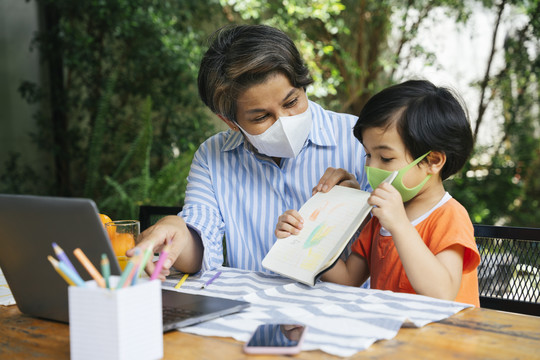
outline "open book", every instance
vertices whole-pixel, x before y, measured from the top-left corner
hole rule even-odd
[[[372,207],[367,203],[370,193],[365,191],[341,186],[335,186],[327,193],[318,192],[302,206],[299,212],[304,220],[304,227],[298,235],[292,235],[283,239],[278,239],[261,263],[263,267],[274,272],[308,285],[313,286],[318,276],[325,270],[332,266],[346,247],[351,238],[369,213]]]

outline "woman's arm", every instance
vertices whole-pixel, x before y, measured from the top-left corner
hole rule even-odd
[[[144,250],[149,246],[153,246],[154,253],[162,250],[169,240],[170,242],[168,254],[161,273],[159,277],[163,281],[168,274],[170,267],[174,265],[175,268],[186,273],[195,273],[201,269],[203,250],[203,245],[198,235],[189,229],[181,216],[171,215],[161,219],[154,225],[150,227],[139,235],[137,247]],[[150,259],[146,266],[146,271],[149,275],[153,273],[155,265]],[[135,250],[133,249],[127,251],[127,256],[133,256]]]

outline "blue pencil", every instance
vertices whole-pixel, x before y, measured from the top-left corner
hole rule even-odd
[[[85,287],[86,285],[83,279],[79,276],[77,272],[71,271],[73,270],[62,261],[59,261],[58,264],[59,269],[67,276],[78,286]]]
[[[116,287],[118,289],[122,288],[125,284],[134,266],[134,264],[132,260],[130,260],[126,266],[120,278]]]
[[[72,286],[76,286],[76,285],[67,275],[62,272],[58,266],[59,263],[58,260],[49,255],[47,258],[53,266],[54,268],[57,272],[68,284]]]

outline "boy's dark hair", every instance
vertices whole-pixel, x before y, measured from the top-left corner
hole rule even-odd
[[[384,128],[396,123],[397,130],[401,137],[406,148],[415,159],[429,151],[438,151],[446,154],[446,162],[441,172],[442,181],[446,179],[461,169],[471,153],[473,148],[473,137],[465,106],[460,103],[458,96],[453,94],[449,89],[435,86],[431,82],[422,80],[411,80],[385,89],[375,95],[369,100],[361,111],[354,129],[354,135],[362,143],[362,132],[369,128]]]
[[[286,76],[295,88],[305,88],[313,82],[299,52],[291,39],[283,32],[275,28],[264,25],[235,25],[222,28],[216,31],[210,39],[211,43],[201,62],[198,77],[198,84],[200,99],[215,113],[236,122],[237,100],[239,95],[252,86],[262,83],[272,74],[280,73]]]

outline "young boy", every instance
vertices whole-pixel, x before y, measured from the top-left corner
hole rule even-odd
[[[472,150],[473,140],[469,122],[463,108],[449,90],[435,86],[427,81],[409,81],[383,90],[370,99],[361,112],[354,129],[354,135],[363,145],[366,151],[368,180],[374,190],[368,201],[373,206],[372,217],[352,247],[353,252],[346,262],[339,260],[334,267],[323,275],[322,280],[348,285],[359,286],[371,275],[371,288],[419,294],[444,299],[479,305],[477,270],[480,258],[475,242],[472,224],[466,210],[444,190],[443,181],[456,172],[464,165]],[[277,237],[285,237],[301,229],[301,217],[295,210],[289,210],[280,219],[275,232]],[[390,173],[398,170],[398,175],[391,185],[382,182]]]

